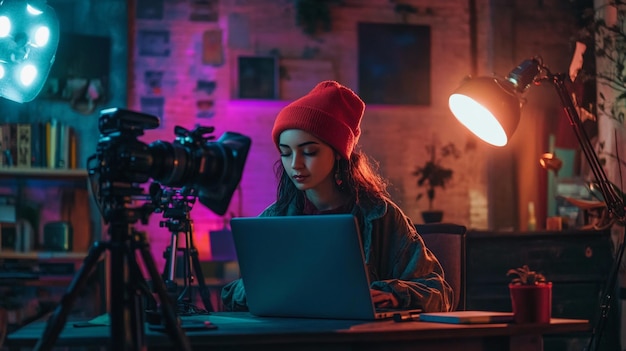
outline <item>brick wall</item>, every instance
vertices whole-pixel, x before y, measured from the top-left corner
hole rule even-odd
[[[454,142],[460,147],[473,138],[454,120],[447,107],[447,98],[463,77],[471,73],[469,1],[439,1],[413,0],[403,2],[414,6],[416,13],[404,16],[394,11],[395,2],[386,0],[344,1],[343,5],[330,5],[332,30],[308,36],[296,25],[294,1],[222,0],[214,2],[215,7],[193,8],[193,2],[164,1],[162,12],[136,7],[132,54],[132,87],[129,93],[129,107],[160,115],[163,127],[146,133],[146,140],[162,139],[172,141],[174,124],[190,128],[197,124],[215,126],[217,136],[226,131],[235,131],[251,136],[253,142],[239,191],[233,196],[229,216],[255,216],[275,199],[275,181],[272,169],[278,156],[270,140],[270,132],[275,114],[294,97],[294,91],[306,92],[322,79],[333,78],[358,91],[358,63],[357,26],[359,22],[382,23],[404,23],[430,26],[431,36],[430,59],[431,104],[425,106],[387,105],[368,104],[362,126],[363,131],[360,143],[364,151],[379,163],[381,173],[390,180],[392,197],[415,222],[421,222],[420,212],[426,209],[427,202],[414,200],[420,190],[411,172],[428,158],[424,147],[435,140],[441,143]],[[568,44],[563,34],[568,27],[559,24],[563,19],[551,13],[563,10],[563,1],[522,2],[509,8],[508,14],[515,38],[502,37],[507,31],[493,27],[494,9],[499,7],[485,0],[477,2],[477,74],[506,73],[520,60],[549,48],[548,57],[562,55]],[[446,160],[444,165],[454,170],[453,179],[445,189],[438,189],[434,207],[445,209],[445,220],[484,230],[489,227],[489,199],[487,170],[489,159],[503,153],[478,142],[476,148],[453,162]],[[261,56],[276,55],[283,70],[304,65],[309,71],[291,71],[299,80],[281,78],[280,85],[291,89],[280,91],[277,100],[246,100],[237,98],[237,57],[242,56]],[[202,254],[209,254],[206,232],[223,226],[228,217],[221,218],[197,204],[192,213],[196,230],[196,244]],[[169,234],[151,224],[150,234],[154,252],[161,252],[169,241]],[[508,40],[520,40],[520,46],[508,45],[511,49],[503,55],[494,56],[494,47]],[[517,159],[520,148],[507,152],[504,157]],[[156,71],[157,83],[146,78],[146,73]],[[202,42],[208,32],[216,39],[212,43]],[[542,143],[537,143],[530,158],[541,151]],[[190,19],[199,13],[209,14],[199,21]],[[516,193],[515,180],[510,179],[510,193]],[[540,190],[534,189],[529,196],[534,199]],[[508,70],[495,72],[500,65]],[[519,200],[514,195],[508,202]],[[203,62],[203,55],[212,59]]]

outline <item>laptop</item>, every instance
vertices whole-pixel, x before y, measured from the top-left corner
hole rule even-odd
[[[347,214],[326,215],[263,217],[246,217],[232,218],[230,223],[241,275],[246,291],[248,307],[252,314],[260,316],[368,320],[391,318],[400,315],[416,315],[420,310],[396,310],[376,311],[370,293],[368,276],[361,244],[361,238],[355,216]]]

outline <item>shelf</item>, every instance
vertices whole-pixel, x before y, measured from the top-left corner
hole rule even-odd
[[[5,167],[0,169],[0,178],[20,176],[38,178],[45,178],[49,179],[53,178],[74,179],[85,179],[88,174],[86,169],[59,169],[37,168]]]
[[[41,251],[19,252],[11,251],[5,250],[7,251],[0,251],[0,259],[8,259],[39,260],[48,259],[71,260],[77,260],[82,259],[86,257],[88,253],[86,252],[74,252],[52,251]]]
[[[22,219],[28,220],[32,226],[37,239],[35,242],[38,246],[42,246],[44,225],[49,222],[60,221],[69,222],[73,230],[73,248],[77,251],[87,251],[90,244],[100,237],[98,226],[100,222],[91,206],[89,191],[89,178],[87,169],[57,169],[33,167],[0,167],[0,187],[3,196],[15,196],[15,220]],[[4,254],[0,253],[0,258]]]

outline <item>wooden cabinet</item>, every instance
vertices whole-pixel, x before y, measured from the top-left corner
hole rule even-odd
[[[526,264],[532,269],[543,273],[547,279],[553,282],[553,317],[589,319],[593,326],[599,317],[601,296],[613,264],[613,245],[609,231],[574,231],[517,233],[468,231],[466,239],[466,309],[484,310],[511,311],[511,306],[508,288],[510,278],[506,274],[508,269],[520,267]],[[548,337],[544,339],[546,351],[567,350],[582,350],[588,343],[590,333]],[[617,311],[616,306],[611,311],[602,339],[602,350],[619,350],[619,339]],[[612,305],[618,306],[615,296]]]

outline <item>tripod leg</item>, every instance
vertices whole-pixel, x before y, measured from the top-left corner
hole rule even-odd
[[[163,278],[167,291],[174,297],[176,297],[178,293],[178,286],[175,280],[176,272],[176,260],[178,248],[178,233],[172,230],[171,237],[170,246],[166,250],[164,254],[166,260],[164,268]]]
[[[202,271],[198,255],[198,252],[195,246],[193,239],[193,221],[188,218],[187,246],[191,259],[193,265],[193,269],[195,273],[197,279],[201,298],[203,302],[205,309],[209,312],[214,312],[214,310],[211,301],[210,293],[206,285],[205,279]]]
[[[178,248],[178,233],[172,231],[171,236],[170,246],[166,250],[166,254],[165,252],[166,259],[163,277],[164,281],[175,281],[176,261],[177,252]]]
[[[192,302],[191,290],[190,289],[192,278],[191,273],[192,275],[191,263],[189,253],[189,241],[186,232],[187,241],[185,247],[180,249],[182,253],[182,263],[183,287],[179,293],[177,301],[182,302],[183,304]]]
[[[153,283],[153,287],[159,297],[161,304],[161,308],[166,329],[173,340],[178,344],[176,350],[184,350],[191,351],[191,346],[189,340],[179,324],[177,319],[175,306],[167,292],[164,284],[159,274],[155,263],[150,253],[148,244],[142,236],[140,251],[144,264],[149,273]]]
[[[214,310],[211,301],[210,293],[206,285],[205,279],[202,271],[201,266],[198,255],[198,252],[194,245],[190,234],[190,245],[189,250],[191,258],[193,264],[193,268],[197,279],[201,298],[203,302],[205,309],[209,312],[214,312]]]
[[[61,299],[59,304],[49,319],[45,330],[42,336],[38,341],[34,349],[35,351],[46,350],[50,350],[53,346],[64,327],[69,313],[79,293],[85,286],[89,276],[95,268],[99,260],[107,245],[101,242],[95,242],[84,260],[82,265],[70,284],[66,292]]]
[[[209,312],[214,312],[214,310],[211,301],[210,293],[206,285],[204,276],[203,275],[197,252],[196,248],[191,248],[192,252],[191,254],[192,260],[194,267],[194,271],[197,278],[200,291],[201,298],[203,302],[205,309]]]
[[[133,229],[126,223],[111,223],[109,227],[109,234],[111,238],[110,255],[110,313],[111,349],[120,351],[143,350],[144,335],[143,324],[138,325],[138,318],[136,314],[136,294],[132,288],[131,269],[134,258],[132,251],[134,244]]]
[[[136,284],[136,288],[138,292],[141,296],[145,296],[145,303],[144,310],[156,311],[158,307],[157,302],[152,293],[152,291],[148,283],[143,276],[143,275],[135,259],[133,266],[129,267],[132,269],[131,273],[133,277],[135,277]]]
[[[135,252],[136,246],[134,241],[131,241],[131,245],[127,253],[127,259],[129,274],[128,289],[128,312],[130,312],[130,325],[134,329],[126,331],[133,336],[132,340],[134,343],[133,349],[138,351],[147,349],[145,348],[146,342],[144,328],[145,324],[144,311],[144,304],[142,300],[142,294],[143,290],[142,283],[145,282],[138,266],[136,259]]]

